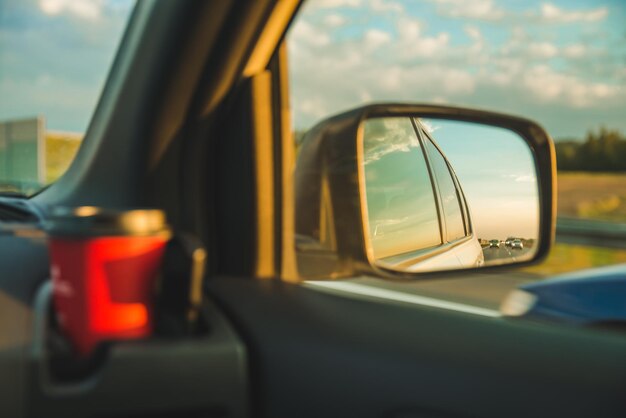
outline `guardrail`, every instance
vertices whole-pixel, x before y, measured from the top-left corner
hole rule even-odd
[[[556,233],[556,242],[592,246],[626,249],[626,224],[622,224],[604,221],[562,217],[557,218]]]

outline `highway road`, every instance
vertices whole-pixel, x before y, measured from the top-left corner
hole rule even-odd
[[[513,249],[510,247],[505,246],[505,244],[501,244],[499,248],[491,247],[484,247],[483,250],[486,265],[491,261],[498,260],[509,260],[512,262],[525,258],[523,256],[527,255],[531,249],[527,247],[520,249]]]

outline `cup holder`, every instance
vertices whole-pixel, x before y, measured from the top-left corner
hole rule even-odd
[[[202,411],[201,416],[247,416],[248,378],[247,352],[245,346],[228,319],[214,304],[207,300],[203,302],[198,321],[192,332],[187,328],[182,331],[180,325],[186,323],[171,315],[157,330],[157,335],[147,339],[104,343],[88,356],[79,357],[59,330],[54,318],[51,281],[47,281],[37,291],[34,303],[33,337],[30,349],[27,384],[28,417],[62,416],[68,418],[91,416],[113,417],[118,416],[153,416],[166,411],[174,416],[185,416],[183,411]]]

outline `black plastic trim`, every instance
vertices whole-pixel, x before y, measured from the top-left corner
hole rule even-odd
[[[626,339],[609,333],[493,318],[416,305],[327,294],[298,285],[223,277],[209,281],[209,292],[225,310],[249,345],[251,360],[254,364],[251,381],[256,393],[253,408],[258,417],[342,417],[494,417],[626,417],[626,401],[622,393],[626,378]]]

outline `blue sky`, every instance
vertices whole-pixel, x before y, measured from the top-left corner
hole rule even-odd
[[[435,102],[477,107],[521,115],[538,120],[555,137],[583,137],[586,131],[602,125],[626,131],[626,2],[619,0],[598,1],[580,0],[556,1],[435,0],[413,1],[391,0],[318,0],[307,3],[288,36],[290,59],[293,119],[296,128],[306,128],[328,115],[373,101]]]
[[[602,125],[626,131],[626,2],[619,0],[496,1],[492,0],[309,0],[289,33],[290,70],[292,111],[295,128],[303,129],[332,114],[373,101],[435,102],[471,106],[518,114],[538,120],[555,137],[582,137],[587,130]],[[84,132],[100,93],[133,2],[129,0],[0,0],[0,120],[44,115],[49,129]]]
[[[0,0],[0,98],[0,121],[15,118],[23,118],[42,115],[46,118],[48,129],[65,131],[84,132],[97,102],[116,49],[124,30],[127,18],[134,2],[127,0]]]
[[[474,226],[479,238],[488,239],[496,238],[503,240],[508,237],[538,238],[539,206],[538,187],[535,172],[535,165],[529,148],[521,137],[514,133],[505,129],[462,122],[430,119],[424,124],[432,128],[432,136],[443,151],[454,170],[466,196],[472,215]]]

